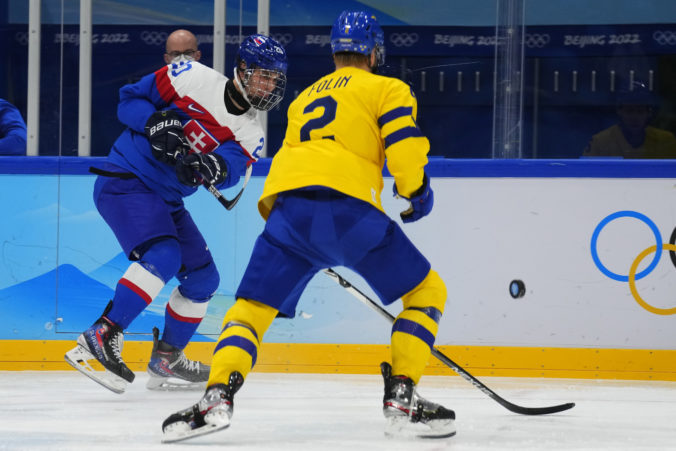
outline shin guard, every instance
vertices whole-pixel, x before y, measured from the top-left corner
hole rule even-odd
[[[239,298],[226,314],[223,323],[223,327],[214,351],[211,374],[208,382],[208,386],[219,383],[226,383],[231,373],[237,370],[244,378],[256,363],[258,350],[264,334],[276,316],[278,311],[271,307],[255,301]]]
[[[392,328],[391,344],[392,356],[392,374],[408,376],[417,384],[427,364],[438,329],[438,325],[444,310],[447,294],[444,282],[434,270],[430,270],[426,278],[413,290],[402,297],[404,309],[397,317]]]
[[[179,349],[184,349],[194,334],[202,320],[206,314],[208,305],[207,301],[199,302],[183,296],[179,287],[176,287],[171,294],[165,310],[165,324],[162,339],[165,342]]]

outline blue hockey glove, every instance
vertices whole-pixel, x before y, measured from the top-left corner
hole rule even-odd
[[[401,218],[404,223],[408,223],[416,221],[427,215],[431,212],[433,206],[434,200],[433,192],[431,188],[428,176],[424,174],[422,186],[408,198],[399,194],[397,190],[396,183],[393,186],[393,190],[395,197],[400,197],[410,201],[410,208],[400,213]]]
[[[154,112],[147,122],[144,129],[152,148],[153,155],[157,160],[171,165],[175,165],[178,158],[189,151],[190,147],[183,133],[183,129],[178,114],[170,110]]]
[[[228,174],[228,169],[225,161],[220,155],[213,153],[191,153],[180,159],[176,165],[175,169],[177,177],[180,183],[189,186],[198,186],[204,181],[209,184],[216,185],[224,181]]]

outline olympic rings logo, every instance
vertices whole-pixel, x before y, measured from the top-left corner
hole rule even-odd
[[[525,38],[525,45],[530,48],[542,48],[549,43],[551,39],[549,34],[534,34],[526,33]]]
[[[147,45],[151,45],[155,46],[162,45],[166,42],[168,35],[166,32],[146,31],[141,32],[141,38],[143,42]]]
[[[20,45],[24,46],[28,44],[28,33],[26,32],[17,32],[15,35],[15,39]]]
[[[394,44],[397,47],[410,47],[414,44],[418,42],[420,36],[416,33],[394,33],[390,35],[390,42]]]
[[[293,38],[293,36],[289,33],[276,33],[271,35],[271,37],[283,46],[285,47],[292,42]]]
[[[670,31],[663,31],[659,30],[654,32],[652,36],[655,41],[660,45],[676,45],[676,32]]]
[[[592,234],[591,243],[591,252],[593,261],[601,272],[611,279],[623,282],[628,282],[631,293],[638,304],[646,310],[652,313],[660,315],[669,315],[676,314],[676,307],[672,308],[660,308],[652,306],[642,299],[636,287],[636,281],[643,278],[649,274],[655,269],[661,258],[662,250],[669,251],[672,262],[676,267],[676,244],[676,228],[670,237],[670,243],[663,243],[659,230],[653,221],[643,214],[633,211],[619,211],[605,217],[597,226]],[[635,258],[630,267],[628,275],[623,275],[612,272],[605,267],[598,256],[597,245],[599,235],[605,226],[613,220],[624,217],[635,218],[645,223],[651,230],[655,238],[656,244],[645,249]],[[642,271],[637,273],[638,267],[645,257],[653,253],[655,254],[650,264]]]

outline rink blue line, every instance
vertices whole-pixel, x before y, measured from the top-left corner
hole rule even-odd
[[[431,177],[476,178],[604,178],[676,178],[676,160],[630,160],[593,158],[561,160],[541,159],[452,159],[432,157],[426,170]],[[106,157],[33,157],[1,156],[0,161],[0,174],[69,175],[93,175],[88,172],[90,166],[100,166]],[[266,176],[270,170],[271,158],[261,158],[253,167],[253,176]],[[389,172],[385,168],[384,175],[389,176]]]

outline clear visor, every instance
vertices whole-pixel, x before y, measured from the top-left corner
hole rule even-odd
[[[244,69],[241,83],[244,88],[246,100],[256,109],[264,111],[269,111],[279,103],[283,98],[286,86],[286,75],[280,71],[257,68]]]

